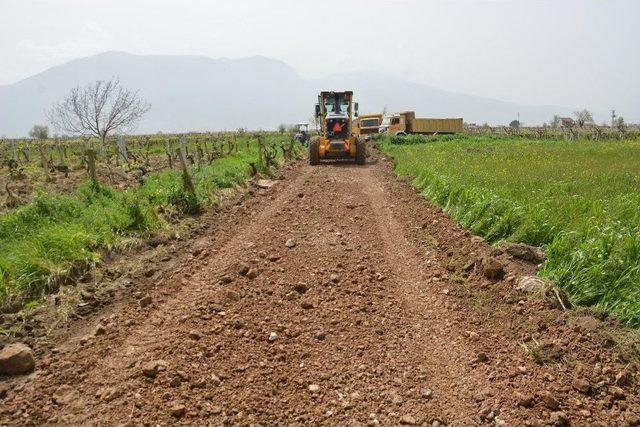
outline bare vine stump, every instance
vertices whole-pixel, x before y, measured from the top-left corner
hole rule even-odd
[[[173,143],[171,139],[167,139],[166,142],[166,153],[168,160],[169,168],[172,169],[173,167]]]
[[[5,190],[7,193],[7,197],[5,203],[6,207],[10,209],[16,208],[16,207],[20,206],[21,202],[16,196],[14,196],[10,188],[11,179],[11,175],[10,173],[7,177],[5,184]]]
[[[196,140],[195,145],[196,143],[196,147],[194,151],[194,164],[199,168],[200,166],[202,150],[200,144],[199,140]]]
[[[209,144],[207,142],[208,139],[211,139],[209,138],[204,138],[203,141],[204,153],[204,157],[208,162],[210,165],[213,160],[213,157],[212,152],[209,148]]]
[[[27,164],[31,161],[30,158],[30,149],[27,147],[21,149],[21,152],[23,155]]]
[[[144,163],[146,166],[150,166],[150,157],[151,153],[150,152],[152,143],[150,137],[146,136],[144,140],[145,151],[144,156]]]
[[[16,161],[16,162],[18,161],[17,154],[17,150],[16,143],[13,139],[11,142],[12,156],[12,160]]]
[[[60,159],[60,165],[62,166],[66,166],[67,161],[66,157],[66,153],[64,147],[61,143],[58,143],[57,146],[58,151]]]
[[[178,158],[179,158],[183,174],[182,173],[183,179],[183,183],[186,191],[187,191],[193,195],[197,194],[196,193],[195,188],[187,163],[186,157],[181,149],[178,149],[177,152]]]
[[[186,141],[186,139],[183,135],[180,139],[180,153],[185,160],[185,162],[188,158],[188,149]]]
[[[38,148],[40,153],[42,166],[44,171],[45,181],[48,182],[52,181],[52,178],[50,173],[49,160],[46,154],[45,148],[43,144],[40,144]]]
[[[92,149],[88,149],[86,152],[87,156],[87,162],[88,170],[90,178],[95,186],[99,186],[99,182],[96,167],[96,151]]]
[[[120,169],[120,173],[123,177],[126,176],[126,166],[128,162],[127,148],[126,141],[121,137],[117,140],[118,150],[118,156]]]

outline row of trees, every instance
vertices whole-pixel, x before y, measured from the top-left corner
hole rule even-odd
[[[583,128],[587,125],[591,125],[595,124],[592,112],[586,109],[582,109],[577,111],[573,113],[575,126],[579,128]],[[611,126],[620,130],[626,129],[626,123],[623,117],[620,116],[615,118],[612,123]],[[552,119],[550,120],[549,125],[554,128],[558,128],[563,126],[562,119],[559,115],[554,115]],[[564,126],[567,127],[572,127],[570,126]]]
[[[586,109],[582,109],[574,112],[570,123],[563,122],[563,118],[558,115],[554,115],[547,125],[553,128],[572,127],[584,128],[585,126],[594,124],[594,121],[592,112]],[[623,117],[619,115],[612,123],[612,127],[616,128],[621,131],[625,131],[627,127]],[[518,120],[514,120],[509,123],[509,128],[520,128],[523,124]]]

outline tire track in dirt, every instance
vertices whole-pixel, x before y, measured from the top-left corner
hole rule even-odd
[[[197,260],[185,261],[176,271],[165,271],[142,308],[136,299],[114,308],[101,325],[103,331],[87,339],[83,334],[64,342],[41,363],[37,372],[13,388],[0,411],[0,422],[15,424],[69,423],[78,424],[206,424],[261,425],[353,424],[382,425],[562,424],[564,417],[583,424],[632,423],[639,398],[625,391],[626,406],[608,406],[615,414],[604,412],[607,402],[584,396],[571,387],[572,376],[562,374],[563,366],[538,366],[521,351],[521,327],[539,329],[537,321],[515,316],[513,306],[503,302],[506,283],[493,284],[472,272],[461,285],[445,265],[454,249],[469,259],[491,251],[427,204],[405,184],[396,182],[386,162],[373,163],[363,167],[348,165],[301,166],[289,180],[280,181],[258,201],[250,198],[230,214],[218,236],[202,236],[196,243]],[[562,402],[553,411],[541,404],[535,392],[551,389]],[[487,307],[477,304],[481,296],[500,313],[500,322],[487,322]],[[441,244],[424,245],[424,232],[436,235]],[[536,397],[533,406],[522,407],[520,394]],[[522,305],[532,312],[543,305]],[[527,271],[527,266],[514,266],[515,271]]]
[[[385,188],[379,178],[371,173],[370,169],[363,169],[361,179],[365,187],[365,193],[370,200],[371,210],[386,250],[385,257],[392,266],[397,279],[395,289],[406,306],[407,320],[414,335],[412,345],[416,349],[421,349],[421,357],[429,362],[426,366],[430,385],[434,390],[434,402],[439,405],[439,414],[443,414],[447,422],[457,424],[472,424],[476,410],[473,400],[474,389],[478,388],[479,381],[474,370],[470,368],[468,361],[473,359],[478,353],[450,334],[451,323],[445,320],[453,317],[449,310],[448,297],[440,289],[429,286],[435,277],[439,278],[438,263],[433,251],[416,250],[405,238],[405,231],[389,208],[394,202],[385,195]],[[427,264],[435,267],[424,269]],[[451,348],[455,340],[455,350]]]
[[[189,279],[179,278],[183,283],[183,289],[175,295],[167,295],[168,299],[147,312],[145,322],[128,333],[126,341],[121,344],[120,353],[114,353],[107,361],[107,370],[123,370],[130,364],[129,360],[141,360],[155,354],[161,356],[164,345],[167,341],[171,342],[172,338],[180,338],[180,327],[197,308],[201,300],[219,292],[220,282],[228,269],[235,266],[232,261],[242,252],[250,248],[254,239],[262,234],[264,226],[277,214],[284,199],[290,198],[292,192],[296,191],[304,177],[299,175],[281,194],[251,218],[251,222],[245,226],[229,241],[219,248],[212,248],[212,255],[204,261],[204,265],[198,266],[198,270],[189,272],[189,267],[184,267],[179,270],[177,276],[187,274]],[[120,379],[112,382],[117,384]],[[175,280],[174,276],[168,279]]]

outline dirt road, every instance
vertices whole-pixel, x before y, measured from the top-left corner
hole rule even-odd
[[[220,219],[213,231],[194,241],[188,251],[155,267],[147,279],[143,295],[134,293],[99,313],[89,324],[74,331],[40,359],[35,374],[12,381],[0,411],[0,423],[39,424],[45,423],[295,425],[309,424],[416,425],[639,425],[640,398],[636,388],[637,372],[604,331],[608,321],[567,313],[543,300],[531,301],[513,288],[515,278],[535,271],[535,266],[511,259],[460,228],[438,209],[428,204],[404,181],[395,179],[388,161],[374,159],[368,166],[328,165],[317,167],[299,165],[271,188],[248,195]],[[504,279],[487,279],[478,261],[484,257],[505,266]]]

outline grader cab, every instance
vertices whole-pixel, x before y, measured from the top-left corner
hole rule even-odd
[[[360,165],[364,165],[366,161],[365,142],[357,137],[353,131],[353,119],[358,116],[358,104],[353,102],[353,91],[338,92],[324,91],[319,95],[316,107],[316,119],[320,126],[320,136],[313,138],[309,145],[309,161],[311,165],[317,165],[322,160],[338,160],[342,159],[353,160]]]

